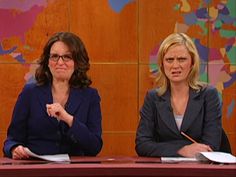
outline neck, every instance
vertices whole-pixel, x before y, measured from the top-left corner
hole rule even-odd
[[[69,84],[66,82],[61,82],[55,81],[57,82],[53,82],[52,85],[52,89],[56,94],[57,92],[64,93],[68,93],[69,89]]]
[[[67,82],[53,82],[52,86],[52,90],[53,102],[56,103],[60,103],[61,105],[61,106],[65,107],[67,101],[69,96],[69,86]]]
[[[171,84],[171,95],[175,97],[184,97],[189,94],[189,86],[186,84]]]

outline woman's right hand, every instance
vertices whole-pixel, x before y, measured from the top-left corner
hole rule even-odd
[[[201,152],[209,152],[214,151],[209,147],[211,146],[199,143],[193,143],[189,145],[186,145],[179,150],[178,153],[180,155],[184,157],[195,157],[196,155],[197,154]]]
[[[26,148],[21,145],[18,145],[20,146],[15,146],[17,147],[13,148],[11,152],[12,152],[12,159],[18,160],[19,159],[25,159],[29,158],[29,156],[26,152],[25,149]]]

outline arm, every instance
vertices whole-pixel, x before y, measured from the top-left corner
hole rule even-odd
[[[81,111],[80,111],[74,115],[74,117],[72,125],[68,132],[68,135],[74,143],[77,143],[80,148],[82,148],[85,154],[83,155],[93,156],[97,155],[100,151],[102,147],[103,144],[101,136],[102,132],[101,120],[102,118],[101,114],[100,101],[100,96],[99,96],[97,91],[92,89],[92,93],[88,99],[89,101],[87,108],[82,110],[83,112],[82,114]],[[82,121],[83,118],[86,121]]]
[[[206,89],[206,93],[204,97],[205,98],[204,105],[205,110],[204,119],[204,124],[202,136],[201,143],[208,145],[215,151],[219,150],[221,141],[222,127],[221,121],[222,115],[222,106],[219,98],[218,93],[216,89],[212,87],[209,87]]]
[[[16,148],[16,147],[20,145],[24,146],[25,143],[27,138],[27,121],[29,114],[29,90],[26,88],[28,87],[24,87],[23,91],[20,93],[16,102],[13,112],[12,119],[9,126],[7,133],[7,138],[4,143],[3,152],[4,150],[4,155],[11,158],[12,156],[12,150]]]
[[[156,92],[149,92],[146,96],[143,107],[142,108],[140,112],[140,117],[141,117],[137,131],[136,138],[136,151],[138,155],[143,156],[180,156],[177,152],[179,149],[185,145],[190,144],[190,142],[186,140],[182,139],[173,138],[166,141],[160,141],[156,130],[157,124],[157,120],[159,115],[157,113],[157,108],[155,104],[159,104],[157,99],[154,103],[154,99]]]

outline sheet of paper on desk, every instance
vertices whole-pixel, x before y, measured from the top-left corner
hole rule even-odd
[[[161,161],[164,162],[170,163],[183,162],[194,162],[199,161],[195,158],[191,158],[181,157],[161,157]]]
[[[231,154],[222,152],[201,152],[197,154],[195,158],[177,157],[161,157],[161,161],[164,162],[170,163],[183,162],[206,161],[210,161],[220,163],[236,163],[236,157]]]
[[[223,163],[236,163],[236,157],[229,153],[219,152],[202,152],[196,155],[196,159],[200,161],[204,161],[209,160],[214,162]]]
[[[34,157],[45,160],[49,161],[58,162],[69,162],[70,160],[69,156],[68,154],[64,154],[48,155],[38,155],[34,153],[27,148],[25,148],[25,149],[29,156]]]

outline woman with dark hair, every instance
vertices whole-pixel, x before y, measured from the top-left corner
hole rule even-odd
[[[221,107],[222,106],[216,88],[205,83],[199,82],[199,76],[200,60],[197,49],[190,37],[183,33],[172,33],[162,43],[158,52],[158,62],[159,70],[157,80],[158,88],[149,91],[146,96],[142,107],[140,113],[141,118],[137,129],[136,140],[136,151],[139,156],[175,156],[194,157],[197,153],[207,151],[220,151],[222,128],[221,120],[222,116]],[[190,141],[191,137],[194,141]]]
[[[14,109],[12,119],[7,134],[7,138],[4,143],[4,154],[14,159],[25,159],[29,157],[25,150],[26,147],[35,153],[43,155],[49,155],[67,153],[70,155],[91,156],[95,156],[100,152],[103,143],[101,135],[102,133],[101,120],[100,97],[96,89],[89,87],[91,81],[86,74],[89,69],[89,58],[84,45],[79,37],[72,33],[68,32],[61,32],[53,35],[48,41],[45,46],[39,61],[39,66],[36,71],[35,75],[36,83],[30,84],[26,84],[18,98]]]

